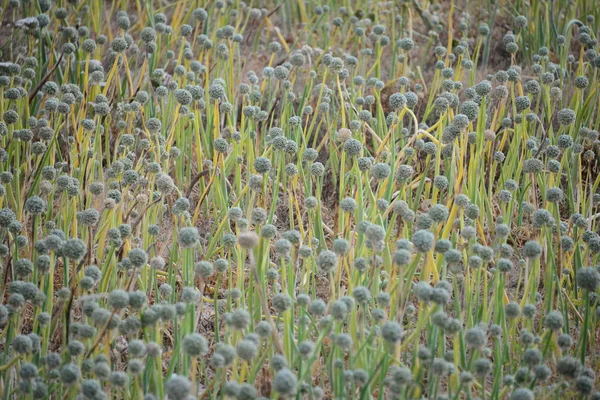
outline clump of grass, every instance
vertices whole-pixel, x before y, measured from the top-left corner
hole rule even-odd
[[[454,3],[332,2],[316,5],[299,2],[264,2],[265,9],[238,1],[163,2],[8,0],[0,11],[6,39],[1,45],[0,84],[0,389],[2,398],[168,399],[209,398],[434,398],[471,399],[596,398],[600,276],[597,178],[599,75],[597,12],[586,1],[517,2],[509,8],[490,3],[491,19],[472,4],[460,8]]]

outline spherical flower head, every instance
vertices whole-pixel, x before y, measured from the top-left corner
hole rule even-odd
[[[534,400],[535,398],[532,391],[526,388],[516,388],[510,395],[510,400]]]
[[[283,355],[277,354],[275,355],[274,355],[270,362],[270,367],[276,371],[279,371],[287,367],[288,364],[286,359]]]
[[[161,257],[159,256],[157,256],[150,259],[149,263],[150,267],[156,270],[163,270],[166,264],[165,260]]]
[[[162,122],[157,118],[153,117],[147,120],[146,123],[146,127],[151,133],[155,133],[160,131],[162,127]]]
[[[534,375],[536,379],[537,380],[541,382],[545,381],[549,378],[552,373],[551,369],[546,365],[545,364],[541,364],[534,367]]]
[[[527,81],[525,85],[524,86],[525,92],[530,94],[533,95],[537,95],[540,91],[540,85],[538,81],[534,79]]]
[[[175,204],[173,204],[173,214],[177,215],[181,215],[182,214],[190,209],[190,202],[187,198],[183,197],[179,197],[175,202]]]
[[[206,10],[203,8],[197,8],[193,10],[192,16],[198,21],[203,21],[207,19],[208,18],[208,14]]]
[[[235,358],[236,354],[235,348],[229,345],[222,343],[217,343],[216,350],[213,356],[218,356],[220,357],[216,360],[224,367],[232,364]]]
[[[45,211],[46,207],[46,201],[41,198],[37,196],[32,196],[26,200],[24,207],[27,212],[34,215],[39,215],[43,213]]]
[[[266,321],[260,321],[256,326],[255,330],[258,335],[263,338],[265,338],[270,336],[272,332],[272,328],[271,324]]]
[[[14,267],[15,273],[18,277],[20,277],[24,278],[29,276],[33,271],[33,263],[28,259],[23,258],[18,260],[14,263]]]
[[[83,394],[85,398],[92,398],[101,397],[102,393],[101,386],[99,381],[90,379],[87,379],[82,382],[81,387],[81,394]]]
[[[515,17],[514,22],[517,27],[521,29],[525,28],[527,25],[528,21],[526,17],[522,15],[519,15]]]
[[[241,208],[237,207],[231,207],[228,212],[228,216],[230,220],[235,221],[236,221],[243,217],[243,212]]]
[[[183,24],[180,28],[180,34],[185,37],[190,36],[193,32],[193,27],[187,24]]]
[[[91,208],[77,213],[77,221],[83,225],[88,226],[94,226],[98,223],[100,216],[99,212],[95,209]]]
[[[110,307],[116,310],[120,310],[126,308],[129,304],[129,296],[128,292],[120,289],[116,289],[109,294],[108,299],[108,303]]]
[[[172,294],[173,293],[173,289],[171,285],[167,283],[164,283],[160,285],[158,291],[159,295],[164,299],[169,298]]]
[[[433,248],[435,240],[433,233],[427,230],[422,229],[414,233],[412,238],[412,242],[416,250],[421,253],[427,253]]]
[[[575,112],[571,109],[567,108],[562,108],[557,114],[557,118],[559,122],[560,125],[564,126],[568,126],[574,123],[576,118],[576,116]]]
[[[123,37],[117,36],[113,41],[111,44],[111,48],[114,52],[119,53],[124,52],[129,46],[127,42]]]
[[[534,318],[537,312],[535,305],[531,304],[525,304],[523,307],[523,308],[522,312],[525,317],[530,319]]]
[[[442,191],[447,189],[449,185],[448,179],[444,176],[443,175],[439,175],[435,177],[434,178],[434,185],[438,190]]]
[[[349,334],[341,333],[343,334],[339,334],[335,335],[334,341],[336,346],[338,346],[341,350],[346,351],[351,349],[353,345],[353,341],[351,336]]]
[[[355,287],[352,294],[357,303],[361,304],[365,304],[371,301],[371,294],[369,289],[363,286],[358,286],[356,287]]]
[[[483,377],[490,373],[490,372],[492,368],[492,364],[490,360],[486,358],[480,358],[475,361],[474,366],[474,371],[477,376]]]
[[[502,334],[502,328],[501,326],[496,324],[492,324],[491,326],[490,324],[489,330],[490,336],[494,338],[500,338]]]
[[[496,266],[500,272],[502,272],[506,273],[513,269],[513,263],[510,259],[504,258],[500,258],[496,264]],[[518,317],[518,312],[517,315]]]
[[[594,377],[587,376],[583,374],[575,378],[575,388],[581,395],[585,396],[589,396],[594,388]]]
[[[277,229],[274,225],[270,224],[264,224],[260,229],[260,235],[262,238],[271,239],[275,238],[277,234]],[[291,243],[290,245],[290,250],[291,248]]]
[[[212,276],[214,273],[214,267],[212,263],[204,260],[199,262],[195,264],[195,274],[201,279],[205,280]]]
[[[121,238],[125,238],[130,236],[132,232],[132,229],[130,225],[128,224],[123,224],[119,225],[118,229]]]
[[[101,182],[92,182],[89,187],[90,191],[94,196],[98,196],[104,193],[104,184]]]
[[[329,273],[334,271],[337,266],[337,262],[338,256],[332,251],[328,250],[324,250],[319,253],[316,259],[316,263],[320,271],[325,273]]]
[[[393,260],[396,265],[401,266],[406,265],[410,263],[412,259],[412,256],[409,250],[403,249],[399,249],[394,253]]]
[[[258,350],[256,344],[252,341],[247,339],[243,339],[237,344],[236,348],[236,352],[239,358],[243,360],[248,361],[252,360],[257,354]]]
[[[533,367],[537,365],[542,362],[543,359],[541,351],[537,349],[533,348],[528,348],[523,354],[523,360],[528,366]]]
[[[22,364],[20,369],[19,372],[21,379],[26,380],[34,379],[37,375],[38,371],[37,367],[33,364],[28,362]]]
[[[520,338],[523,345],[528,346],[532,344],[534,342],[535,338],[533,334],[524,329],[523,328],[520,334]]]
[[[450,107],[450,103],[449,99],[444,96],[439,96],[434,102],[434,108],[437,112],[442,113],[446,112],[446,110]]]
[[[217,83],[213,83],[209,88],[209,95],[212,100],[219,100],[225,96],[225,90],[223,86],[222,85]]]
[[[315,149],[311,148],[307,148],[302,155],[302,157],[303,161],[312,162],[314,162],[318,157],[318,153]]]
[[[577,285],[581,288],[590,292],[595,292],[600,286],[600,274],[596,267],[584,267],[577,270],[576,275],[576,279]]]
[[[356,201],[352,198],[351,197],[347,197],[343,199],[342,199],[339,204],[340,208],[345,212],[349,213],[353,213],[356,209],[357,205]]]
[[[130,341],[128,347],[128,352],[131,357],[140,358],[145,356],[146,354],[146,346],[143,340],[139,340],[135,339]]]
[[[465,207],[465,216],[466,216],[471,219],[474,220],[478,218],[480,214],[480,210],[478,206],[475,204],[470,204]]]
[[[397,200],[393,202],[391,206],[394,213],[400,215],[400,216],[405,215],[408,210],[410,210],[408,205],[405,201],[401,200]]]
[[[288,294],[284,293],[278,293],[273,296],[272,301],[272,305],[276,312],[278,313],[282,313],[286,311],[290,308],[291,308],[293,302],[291,298]]]
[[[426,282],[419,282],[413,286],[413,291],[415,295],[419,300],[420,301],[425,302],[429,302],[431,299],[433,288]]]
[[[354,157],[359,156],[361,152],[363,147],[361,142],[355,139],[348,139],[344,144],[344,151],[349,155],[347,156]]]
[[[553,225],[554,219],[549,211],[543,209],[539,209],[534,212],[532,216],[532,225],[536,228],[540,229],[545,226],[549,226]]]
[[[462,260],[462,252],[459,250],[453,249],[447,250],[449,251],[444,252],[444,257],[447,263],[450,264],[457,264],[461,262]]]
[[[557,370],[558,374],[568,379],[573,379],[577,377],[580,373],[582,369],[581,362],[577,358],[570,356],[565,357],[561,358],[557,361]]]
[[[385,179],[391,174],[391,170],[390,166],[386,163],[376,163],[371,169],[371,175],[376,179],[381,180]]]
[[[165,390],[169,400],[185,400],[188,396],[191,391],[192,385],[188,378],[182,376],[174,375],[168,379],[165,385]]]
[[[436,223],[440,223],[446,221],[449,215],[449,211],[445,205],[440,204],[436,204],[431,207],[431,208],[428,213],[429,217]]]
[[[32,341],[30,337],[26,335],[18,334],[20,335],[15,336],[11,342],[12,350],[18,354],[30,354],[33,349],[33,345]]]
[[[275,67],[273,73],[274,77],[280,80],[285,80],[288,78],[289,74],[290,71],[282,65]]]
[[[315,299],[310,303],[308,307],[308,311],[313,315],[316,316],[320,316],[324,315],[327,306],[325,302],[320,299]]]
[[[336,135],[336,140],[341,143],[344,143],[351,138],[352,138],[352,132],[350,129],[346,128],[342,128],[340,129],[339,129]]]
[[[512,246],[508,244],[504,243],[505,244],[501,244],[499,248],[500,254],[500,256],[506,258],[510,258],[514,256],[514,250]],[[512,264],[510,267],[512,268]]]
[[[183,248],[190,248],[196,245],[199,240],[199,233],[197,228],[193,227],[184,227],[179,230],[178,235],[178,241],[179,245]]]
[[[182,105],[189,105],[193,100],[192,94],[187,90],[185,89],[177,89],[174,91],[174,95],[178,103]]]
[[[381,327],[381,335],[383,339],[387,342],[391,344],[395,344],[399,342],[402,336],[402,331],[401,327],[398,323],[391,321],[386,321]]]
[[[67,239],[63,244],[61,248],[62,255],[76,262],[81,260],[85,256],[87,252],[87,247],[85,243],[80,239],[76,238]]]
[[[51,319],[51,315],[49,313],[45,312],[41,312],[37,317],[37,321],[42,327],[46,326],[50,323]],[[2,325],[2,315],[2,310],[0,310],[0,325]]]
[[[399,93],[395,93],[390,96],[389,101],[390,107],[395,110],[399,110],[405,107],[407,103],[407,99],[406,98],[403,94]]]
[[[434,301],[433,302],[441,305],[445,305],[449,301],[450,297],[450,291],[443,287],[436,287],[432,290],[431,295],[431,301]],[[450,263],[449,263],[449,265],[454,265]]]
[[[468,101],[463,102],[459,108],[460,114],[462,114],[466,116],[471,122],[478,118],[479,110],[479,105],[475,102],[471,100],[466,100]]]
[[[182,342],[182,347],[185,354],[192,357],[198,357],[206,355],[208,352],[208,344],[206,339],[201,334],[197,333],[192,333],[185,336]]]
[[[465,333],[465,341],[468,347],[473,348],[483,348],[487,341],[486,334],[484,330],[479,327],[475,327],[468,329]]]
[[[157,177],[156,182],[156,186],[159,191],[164,194],[168,194],[172,193],[175,189],[175,184],[173,180],[169,175],[164,173],[160,173]]]
[[[213,145],[214,150],[218,153],[226,153],[228,150],[229,145],[226,139],[222,138],[218,138],[214,140]]]
[[[303,360],[307,360],[308,359],[313,355],[314,349],[314,343],[310,341],[306,340],[298,344],[298,351]]]
[[[386,236],[386,232],[384,228],[380,225],[376,224],[368,223],[364,232],[367,239],[368,244],[375,248],[376,250],[381,251],[383,246],[383,242]]]
[[[290,60],[291,64],[297,67],[300,67],[304,65],[305,61],[305,56],[300,52],[296,52],[291,55]]]
[[[548,329],[553,331],[557,331],[561,330],[564,325],[564,319],[562,314],[558,311],[554,310],[549,312],[544,319],[544,327]]]
[[[130,250],[127,256],[131,262],[133,266],[137,268],[141,268],[145,266],[148,260],[148,256],[147,254],[143,249],[139,248],[135,248],[135,249]]]
[[[482,96],[480,97],[486,96],[491,92],[492,88],[491,82],[487,80],[483,80],[475,85],[475,90],[477,94],[477,95]]]
[[[345,254],[350,250],[350,246],[349,242],[345,239],[341,238],[336,238],[333,243],[332,248],[332,249],[337,255],[341,256]]]
[[[85,350],[85,345],[81,342],[77,340],[71,340],[68,345],[67,348],[69,352],[70,355],[74,357],[81,355]]]
[[[507,238],[510,233],[510,229],[508,225],[504,224],[497,224],[496,227],[496,234],[497,236],[505,238],[506,236]]]
[[[512,319],[517,318],[520,314],[521,310],[519,304],[515,302],[509,302],[505,307],[505,313],[507,317],[507,318]]]
[[[268,173],[271,169],[271,161],[269,158],[265,157],[257,157],[254,162],[254,167],[258,174],[264,174]]]
[[[69,386],[74,385],[79,379],[81,375],[81,372],[78,366],[72,363],[68,363],[63,366],[60,371],[60,378],[63,384]]]
[[[295,393],[298,382],[297,378],[291,370],[287,368],[281,368],[275,375],[273,379],[273,387],[280,395],[285,396],[291,396]]]
[[[404,51],[409,51],[414,47],[414,43],[412,39],[407,37],[408,38],[402,38],[397,41],[397,46]]]
[[[455,201],[454,199],[456,205],[461,208],[465,208],[470,205],[470,200],[468,196],[464,194],[459,194],[455,197]]]
[[[250,321],[250,314],[246,310],[242,309],[237,309],[232,312],[230,316],[230,320],[229,322],[232,327],[237,330],[242,331],[248,328]]]
[[[239,246],[246,249],[251,249],[255,247],[258,243],[258,237],[256,233],[252,231],[248,231],[250,232],[244,232],[239,235],[237,239]]]
[[[529,240],[531,241],[526,242],[524,246],[523,247],[523,255],[526,257],[530,259],[535,259],[540,257],[542,253],[543,249],[539,242],[538,242],[534,240]]]
[[[349,312],[348,305],[344,302],[340,300],[336,300],[331,306],[330,312],[332,317],[337,320],[340,321],[344,320]]]
[[[280,257],[283,257],[288,256],[292,248],[292,243],[288,240],[284,238],[280,238],[282,239],[277,240],[274,245],[275,251]]]
[[[557,187],[552,187],[554,188],[549,188],[546,193],[547,200],[550,202],[555,203],[559,203],[563,201],[564,197],[563,190]]]
[[[156,38],[156,30],[151,27],[145,27],[141,32],[140,36],[142,40],[146,43],[148,43],[153,42]]]
[[[209,361],[209,365],[214,369],[217,369],[225,367],[225,361],[224,357],[220,354],[218,353],[214,353],[211,357]]]
[[[573,138],[569,135],[565,134],[558,136],[557,142],[557,146],[561,149],[566,149],[572,147],[573,143]]]

